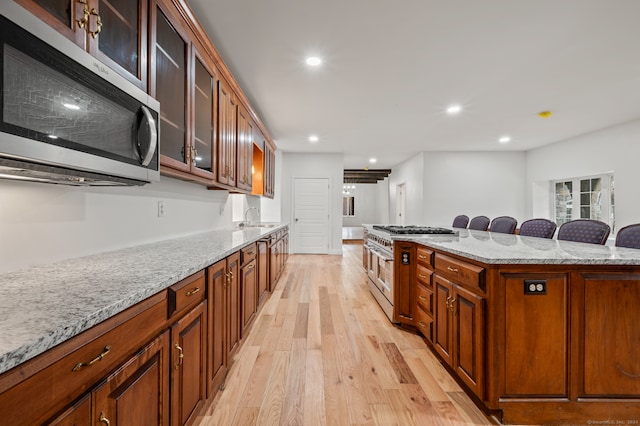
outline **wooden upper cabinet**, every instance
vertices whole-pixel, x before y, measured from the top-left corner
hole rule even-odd
[[[237,140],[237,100],[235,95],[228,84],[224,79],[220,79],[218,85],[218,182],[231,187],[236,187],[236,162]]]
[[[149,4],[148,0],[31,0],[15,0],[20,4],[69,39],[143,90],[147,90],[148,65],[147,61]]]
[[[269,198],[273,198],[275,193],[274,189],[275,181],[275,152],[269,143],[265,141],[264,162],[264,196]]]
[[[193,131],[190,143],[192,152],[191,159],[191,173],[215,181],[216,177],[217,157],[216,140],[217,91],[216,87],[219,79],[219,73],[209,61],[194,45],[193,51],[194,83],[192,89],[193,109],[192,107]]]
[[[153,14],[154,30],[151,35],[154,46],[152,54],[154,69],[152,73],[153,86],[150,94],[160,102],[160,142],[161,164],[177,170],[189,172],[191,152],[188,142],[188,119],[187,104],[189,38],[179,19],[172,14],[170,9],[159,1]]]
[[[239,104],[237,115],[237,187],[242,190],[251,192],[252,186],[252,177],[251,168],[253,161],[253,154],[254,126],[248,112],[245,107]]]

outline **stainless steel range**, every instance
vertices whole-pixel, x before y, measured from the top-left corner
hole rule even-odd
[[[368,286],[372,294],[379,304],[391,322],[396,322],[394,308],[394,264],[393,235],[403,235],[410,234],[415,235],[454,234],[455,232],[450,229],[445,228],[429,227],[422,226],[374,225],[372,231],[367,233],[367,260]]]

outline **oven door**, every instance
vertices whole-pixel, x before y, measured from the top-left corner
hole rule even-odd
[[[376,277],[375,283],[387,300],[393,305],[394,301],[393,294],[393,257],[382,253],[378,253],[377,260],[378,260],[377,264]]]

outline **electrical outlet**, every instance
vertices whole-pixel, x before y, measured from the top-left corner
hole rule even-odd
[[[547,290],[547,284],[546,280],[524,280],[524,295],[542,295],[546,294]]]
[[[224,211],[225,207],[224,204],[220,204],[219,209],[219,215],[222,216],[224,215]]]
[[[164,205],[164,201],[160,200],[159,202],[158,200],[158,207],[157,212],[158,218],[160,218],[164,217],[165,213]]]

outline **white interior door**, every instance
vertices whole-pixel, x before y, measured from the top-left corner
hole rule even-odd
[[[401,183],[403,184],[397,185],[396,208],[396,224],[405,225],[406,207],[406,183]]]
[[[329,179],[323,178],[294,178],[294,185],[293,249],[294,253],[309,254],[328,254],[329,248]]]

